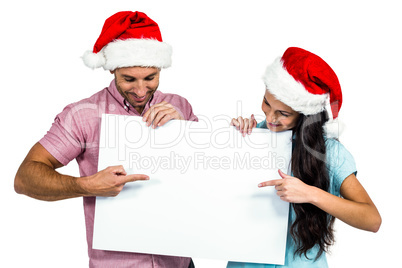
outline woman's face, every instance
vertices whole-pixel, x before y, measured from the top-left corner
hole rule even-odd
[[[293,129],[296,125],[300,114],[282,102],[276,99],[274,95],[272,95],[267,89],[262,103],[262,109],[265,114],[266,118],[267,126],[271,131],[278,132]]]

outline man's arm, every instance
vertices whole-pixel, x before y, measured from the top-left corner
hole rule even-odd
[[[122,166],[117,166],[109,167],[91,176],[83,177],[74,177],[58,173],[56,169],[63,166],[60,162],[49,153],[40,143],[36,143],[29,152],[17,172],[15,179],[14,186],[17,193],[26,195],[40,200],[53,201],[83,196],[115,196],[120,193],[125,183],[140,180],[149,180],[148,176],[140,174],[127,175],[127,174]]]

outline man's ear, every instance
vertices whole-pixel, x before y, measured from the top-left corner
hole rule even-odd
[[[110,70],[110,73],[113,74],[114,74],[115,70]]]

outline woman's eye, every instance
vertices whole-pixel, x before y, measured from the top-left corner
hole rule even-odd
[[[282,112],[280,112],[281,115],[287,117],[290,115]]]

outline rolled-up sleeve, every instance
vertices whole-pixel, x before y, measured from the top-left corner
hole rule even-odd
[[[83,148],[82,141],[84,140],[83,133],[76,121],[76,114],[71,106],[67,106],[61,113],[57,115],[50,129],[46,134],[39,142],[42,146],[62,164],[67,165],[70,161],[74,159],[82,152]]]

